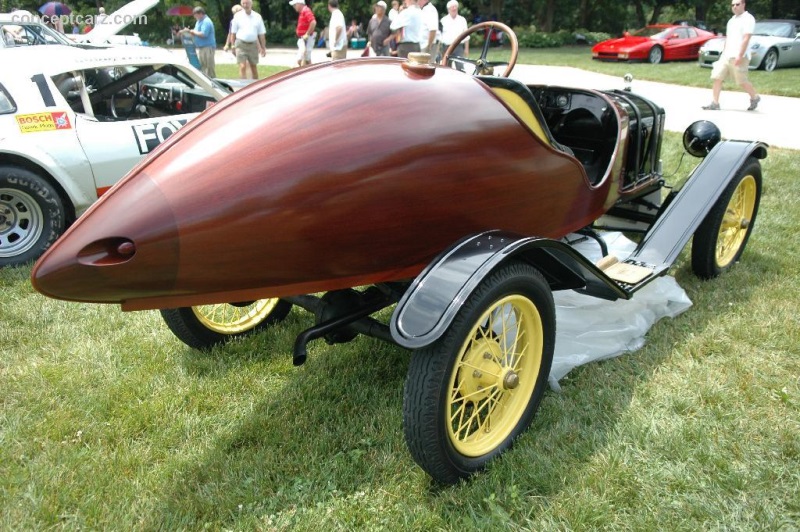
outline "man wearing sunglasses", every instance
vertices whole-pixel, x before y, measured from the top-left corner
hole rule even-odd
[[[749,111],[755,110],[760,102],[760,97],[756,92],[752,84],[748,79],[748,71],[750,59],[749,42],[754,29],[755,19],[745,8],[745,0],[731,0],[733,15],[727,24],[725,47],[720,57],[712,66],[711,79],[714,80],[712,89],[713,101],[702,108],[708,110],[720,110],[719,98],[723,82],[729,75],[733,76],[736,82],[750,97]]]

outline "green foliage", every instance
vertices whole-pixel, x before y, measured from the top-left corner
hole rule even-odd
[[[297,41],[296,30],[296,25],[282,26],[276,23],[271,23],[267,28],[266,39],[268,43],[277,44],[287,46],[295,46]]]
[[[575,44],[590,44],[602,41],[610,38],[610,34],[599,32],[591,32],[584,30],[579,30],[575,31],[561,30],[554,32],[539,32],[535,26],[529,26],[527,27],[517,27],[513,29],[517,36],[520,48],[553,48]]]
[[[528,27],[518,27],[513,29],[517,36],[520,47],[531,48],[549,48],[562,46],[575,43],[575,33],[565,30],[561,30],[551,33],[538,31],[533,25]]]

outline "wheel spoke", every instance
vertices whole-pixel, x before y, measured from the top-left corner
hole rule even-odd
[[[497,388],[490,396],[485,399],[480,408],[479,411],[484,409],[484,405],[487,409],[487,411],[483,417],[483,422],[480,423],[475,432],[482,430],[487,433],[491,431],[491,423],[492,415],[499,404],[504,392]]]
[[[485,40],[479,59],[485,61],[488,56],[488,54],[491,38],[491,32],[493,32],[495,28],[490,27],[487,33],[487,37]]]
[[[460,365],[460,367],[465,367],[473,369],[479,371],[483,374],[498,378],[500,377],[500,375],[496,373],[494,373],[485,369],[469,363],[463,362]]]
[[[455,431],[456,435],[460,435],[466,431],[466,433],[463,438],[458,438],[462,440],[462,441],[479,430],[483,424],[481,421],[481,412],[482,412],[492,396],[501,392],[499,390],[495,390],[485,399],[476,404],[471,402],[474,406],[472,411],[466,421],[463,421],[463,416],[460,423]],[[469,430],[476,422],[477,424],[474,430]]]
[[[486,394],[486,391],[492,388],[496,388],[498,384],[492,384],[481,390],[479,390],[466,394],[458,394],[461,396],[458,398],[456,398],[451,401],[453,403],[461,401],[469,401],[473,397],[478,395],[482,395]]]

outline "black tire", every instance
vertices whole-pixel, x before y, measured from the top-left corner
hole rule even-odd
[[[207,349],[226,342],[234,338],[241,337],[278,323],[288,315],[292,305],[284,300],[273,298],[244,303],[209,305],[160,310],[162,317],[171,331],[182,341],[190,347],[198,349]]]
[[[659,46],[653,46],[648,54],[648,62],[652,64],[660,64],[663,60],[663,49]]]
[[[65,230],[66,220],[64,205],[56,189],[42,177],[27,169],[8,165],[0,165],[0,267],[24,264],[41,256]]]
[[[760,66],[764,70],[768,72],[774,71],[777,66],[778,60],[778,53],[776,49],[772,48],[767,51],[767,52]]]
[[[691,257],[693,271],[698,277],[708,279],[716,277],[728,269],[738,261],[745,248],[755,223],[761,196],[762,179],[761,166],[757,159],[749,157],[728,185],[696,231],[693,238]]]
[[[542,274],[529,264],[512,262],[499,268],[482,281],[466,301],[443,336],[432,344],[415,352],[412,357],[404,390],[403,418],[405,439],[412,457],[436,481],[450,485],[484,468],[491,460],[505,451],[530,424],[545,391],[552,361],[555,338],[555,315],[552,294]],[[524,348],[518,349],[520,336],[525,336]]]

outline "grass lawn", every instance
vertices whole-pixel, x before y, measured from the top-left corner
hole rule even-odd
[[[518,60],[522,64],[532,64],[566,66],[621,77],[630,72],[634,77],[634,89],[636,80],[646,80],[706,88],[711,88],[710,69],[699,67],[697,61],[688,61],[670,62],[654,65],[644,62],[606,62],[591,60],[590,47],[574,46],[540,49],[521,49]],[[750,71],[749,77],[759,93],[800,98],[800,68],[781,68],[772,72]],[[238,78],[238,66],[229,64],[220,64],[216,66],[217,78]],[[258,65],[260,79],[287,69],[286,67]],[[492,48],[489,56],[489,60],[507,60],[510,55],[508,49],[496,49]],[[738,89],[730,79],[724,86],[725,90]],[[481,49],[473,49],[471,56],[476,58]],[[557,80],[542,80],[543,83],[557,84]]]
[[[702,282],[692,275],[684,255],[673,272],[695,305],[679,318],[659,322],[649,333],[647,345],[636,353],[579,368],[562,381],[563,393],[547,392],[534,423],[512,450],[471,481],[447,489],[433,485],[407,454],[401,428],[402,389],[409,357],[405,350],[363,337],[345,346],[312,342],[307,364],[294,369],[289,358],[295,333],[312,323],[312,316],[295,309],[281,326],[205,354],[191,350],[171,335],[157,312],[121,313],[117,307],[66,303],[44,298],[30,289],[29,267],[0,270],[0,390],[0,530],[131,529],[469,530],[622,529],[626,530],[793,529],[800,527],[800,375],[798,302],[800,298],[800,153],[773,148],[764,164],[765,183],[759,218],[742,263],[717,280]],[[680,136],[666,135],[664,171],[669,175],[679,162]],[[689,172],[688,156],[678,176]]]
[[[216,77],[222,79],[237,79],[239,76],[238,65],[232,64],[215,64]],[[259,79],[262,79],[287,69],[286,67],[276,66],[258,65]]]
[[[573,46],[568,47],[541,49],[521,49],[517,62],[525,64],[568,66],[621,77],[630,72],[637,79],[699,87],[711,87],[710,73],[712,69],[700,67],[696,61],[688,61],[670,62],[654,65],[644,62],[605,62],[592,60],[590,47]],[[781,68],[772,72],[750,71],[748,75],[759,93],[795,97],[800,97],[800,68]],[[489,58],[509,58],[508,50],[493,50]],[[734,81],[728,81],[723,88],[727,89],[735,87]],[[480,50],[473,50],[473,56]],[[551,82],[557,84],[556,79]]]

